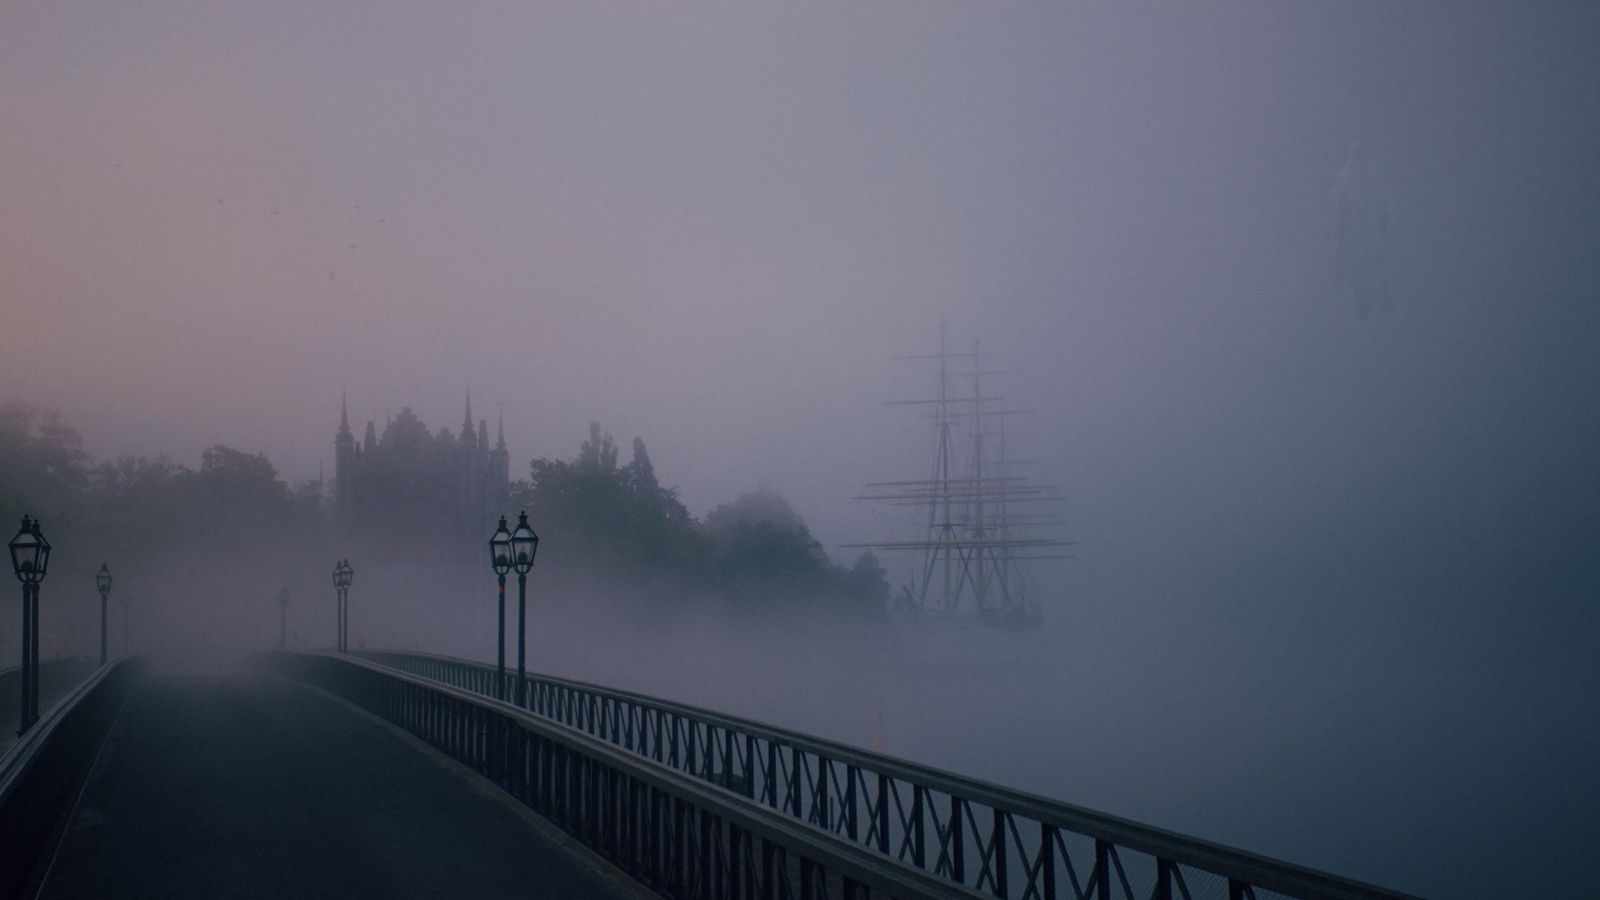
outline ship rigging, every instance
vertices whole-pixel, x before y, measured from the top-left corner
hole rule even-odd
[[[1007,408],[1005,398],[986,394],[984,376],[998,374],[983,367],[987,356],[976,339],[970,352],[951,351],[942,325],[939,353],[904,358],[936,364],[938,393],[933,398],[886,401],[887,406],[931,407],[935,444],[932,471],[927,478],[866,483],[856,499],[874,504],[926,510],[917,537],[868,541],[847,546],[909,555],[919,563],[911,585],[904,587],[893,605],[899,611],[974,618],[994,626],[1029,627],[1039,624],[1041,613],[1029,570],[1036,561],[1063,559],[1070,544],[1054,537],[1061,523],[1053,508],[1063,500],[1055,489],[1020,475],[1009,453],[1009,419],[1025,411]]]

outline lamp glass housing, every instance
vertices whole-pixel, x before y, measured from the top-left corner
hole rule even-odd
[[[42,581],[47,571],[51,547],[40,531],[38,521],[24,516],[18,533],[7,546],[11,554],[14,571],[19,580],[28,584],[36,584]]]
[[[491,561],[492,567],[497,574],[503,576],[509,572],[512,566],[512,536],[508,529],[505,517],[501,515],[496,532],[490,538]]]
[[[103,563],[101,569],[96,575],[96,581],[99,591],[103,594],[109,593],[114,579],[108,569],[107,565]]]
[[[516,529],[511,533],[512,563],[519,574],[527,574],[533,566],[539,538],[528,523],[526,512],[521,512]]]

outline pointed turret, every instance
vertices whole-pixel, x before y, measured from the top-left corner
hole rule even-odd
[[[348,518],[353,512],[355,472],[357,464],[357,446],[349,424],[346,393],[341,391],[340,423],[335,443],[335,512],[342,518]],[[319,492],[320,494],[322,476],[319,464]]]
[[[496,447],[489,453],[489,475],[492,480],[490,486],[490,504],[500,504],[506,499],[509,482],[510,456],[505,440],[503,417],[503,408],[501,408],[498,415]]]
[[[469,388],[466,394],[465,416],[460,436],[461,442],[470,448],[474,442],[475,432],[473,424],[470,394]]]

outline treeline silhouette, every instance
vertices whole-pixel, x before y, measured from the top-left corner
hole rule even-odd
[[[287,486],[267,457],[215,444],[203,452],[197,469],[165,457],[125,456],[97,463],[84,451],[80,435],[55,413],[13,401],[0,406],[0,528],[28,513],[42,518],[45,535],[58,547],[51,574],[88,579],[103,558],[114,558],[120,574],[138,573],[148,582],[223,592],[251,577],[277,584],[288,568],[320,573],[340,535],[320,480]],[[884,570],[873,555],[865,552],[849,566],[833,565],[798,513],[780,496],[764,489],[742,494],[698,520],[690,514],[673,489],[661,486],[643,440],[635,438],[630,461],[623,465],[611,436],[594,422],[575,459],[533,459],[528,478],[513,482],[507,510],[527,509],[541,535],[540,569],[553,564],[557,578],[663,588],[664,596],[718,595],[742,606],[808,604],[861,613],[881,613],[890,593]]]
[[[876,612],[884,610],[890,590],[883,568],[871,552],[863,553],[848,567],[833,564],[803,520],[783,497],[764,488],[742,494],[698,520],[691,516],[673,489],[661,486],[643,439],[634,438],[630,462],[619,464],[619,448],[598,423],[593,423],[574,460],[533,459],[528,479],[512,484],[511,506],[528,510],[536,526],[561,546],[562,558],[592,573],[605,573],[619,581],[634,583],[645,577],[671,588],[712,591],[748,604],[814,602],[856,612]]]
[[[150,648],[154,642],[193,647],[257,644],[276,636],[276,621],[268,621],[269,598],[284,584],[306,598],[325,581],[334,526],[324,515],[315,482],[291,492],[266,457],[216,445],[205,450],[196,469],[164,457],[129,456],[96,463],[83,449],[80,435],[55,413],[14,402],[0,405],[0,539],[10,539],[24,513],[36,516],[54,549],[41,597],[41,645],[45,658],[91,652],[98,642],[98,604],[93,573],[106,561],[115,577],[111,611],[113,644],[130,632],[123,621],[123,602],[132,603],[132,648]],[[0,635],[12,642],[13,617],[0,615]]]

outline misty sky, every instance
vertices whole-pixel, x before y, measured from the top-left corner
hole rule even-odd
[[[1129,640],[1140,627],[1265,654],[1238,663],[1259,686],[1296,661],[1427,711],[1432,735],[1505,712],[1558,770],[1600,748],[1595,726],[1565,726],[1597,688],[1600,387],[1600,11],[1594,4],[1124,4],[939,2],[799,4],[77,3],[7,1],[0,15],[0,398],[60,409],[96,456],[166,453],[191,466],[211,442],[267,454],[289,482],[329,475],[341,391],[358,425],[411,405],[431,427],[459,427],[465,390],[490,422],[503,404],[515,478],[532,456],[572,456],[594,418],[624,443],[637,433],[696,515],[764,482],[787,496],[829,547],[892,532],[897,523],[849,500],[863,480],[916,476],[928,455],[926,424],[879,404],[928,390],[927,372],[892,357],[932,350],[940,324],[999,353],[997,389],[1023,408],[1021,453],[1070,499],[1061,509],[1079,558],[1054,568],[1045,613],[1067,638],[1085,618]],[[1336,177],[1353,141],[1366,146],[1392,212],[1392,310],[1362,319],[1333,283]],[[1541,804],[1507,789],[1497,814]],[[1577,797],[1600,797],[1592,774],[1576,782]],[[1508,766],[1522,745],[1498,731]]]

